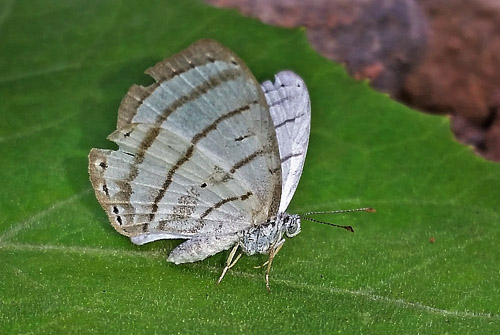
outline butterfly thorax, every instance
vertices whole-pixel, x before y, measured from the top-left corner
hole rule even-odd
[[[262,254],[266,254],[283,239],[284,234],[290,238],[295,236],[301,231],[300,218],[298,215],[293,215],[283,212],[284,213],[279,213],[261,225],[253,226],[248,229],[241,232],[239,238],[239,244],[242,249],[247,255]]]

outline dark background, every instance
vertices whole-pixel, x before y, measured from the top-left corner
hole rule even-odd
[[[451,115],[453,133],[463,143],[474,146],[477,153],[491,160],[500,161],[500,120],[499,116],[500,96],[500,2],[496,0],[480,0],[476,1],[456,0],[438,1],[430,0],[317,0],[205,0],[215,6],[236,8],[244,14],[256,17],[267,23],[287,27],[306,26],[311,45],[326,57],[344,63],[351,74],[358,79],[368,78],[374,87],[411,106],[425,112]]]

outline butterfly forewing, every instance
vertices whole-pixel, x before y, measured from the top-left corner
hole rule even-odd
[[[157,82],[148,87],[132,86],[122,102],[119,112],[117,130],[108,137],[120,146],[118,151],[93,149],[90,154],[90,177],[98,199],[106,211],[113,225],[121,233],[131,237],[150,236],[144,242],[160,238],[189,238],[193,236],[230,234],[253,225],[264,222],[278,211],[281,189],[280,160],[275,132],[264,95],[255,79],[246,66],[234,53],[214,41],[202,39],[180,53],[154,66],[147,71]]]

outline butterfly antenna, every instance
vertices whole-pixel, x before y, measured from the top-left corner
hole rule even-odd
[[[342,228],[351,232],[354,232],[353,228],[350,226],[341,225],[337,225],[332,223],[322,221],[308,217],[305,216],[307,215],[318,214],[332,214],[347,213],[364,211],[365,212],[372,213],[376,212],[376,210],[372,208],[361,208],[357,209],[346,210],[328,211],[323,211],[311,212],[300,214],[301,219],[304,219],[309,221],[328,225],[336,227]]]
[[[324,224],[328,225],[345,229],[351,232],[354,232],[353,228],[350,226],[338,225],[327,222],[325,222],[311,218],[307,217],[302,217],[301,215],[301,219],[304,219],[313,222]]]
[[[323,211],[311,212],[300,214],[298,215],[302,216],[314,214],[336,214],[343,213],[358,212],[362,211],[370,213],[374,213],[377,211],[373,208],[359,208],[357,209],[344,210],[330,211]]]

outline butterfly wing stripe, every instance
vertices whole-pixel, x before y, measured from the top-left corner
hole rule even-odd
[[[281,163],[283,163],[287,161],[292,158],[297,157],[303,156],[304,154],[304,152],[296,152],[298,153],[293,153],[289,154],[286,156],[282,158],[281,159]]]
[[[275,129],[279,128],[289,123],[295,122],[298,119],[305,115],[305,113],[303,113],[301,114],[296,116],[285,120],[280,123],[276,125],[275,124]]]
[[[200,217],[202,219],[209,215],[213,210],[218,208],[227,203],[232,201],[239,200],[244,201],[248,199],[252,194],[250,191],[239,197],[234,197],[226,198],[218,202],[211,207],[206,210]]]
[[[230,169],[230,173],[234,174],[236,171],[247,164],[248,164],[256,158],[265,154],[269,152],[268,150],[264,149],[259,149],[244,158],[233,165],[234,166]]]

